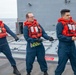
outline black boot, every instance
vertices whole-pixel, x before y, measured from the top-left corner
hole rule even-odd
[[[29,73],[27,73],[27,75],[32,75]]]
[[[48,75],[48,73],[46,72],[44,72],[44,75]]]
[[[18,70],[16,66],[13,66],[13,73],[17,75],[21,75],[21,74]]]

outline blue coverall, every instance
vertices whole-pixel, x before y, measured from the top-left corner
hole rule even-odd
[[[36,55],[37,56],[37,60],[40,66],[42,72],[43,70],[43,72],[47,71],[47,64],[45,60],[45,49],[42,43],[38,46],[32,48],[30,47],[30,43],[36,42],[36,39],[30,38],[28,34],[28,27],[26,26],[24,26],[23,31],[24,37],[27,42],[26,55],[26,67],[27,73],[30,73],[33,67],[33,63],[35,59]],[[45,39],[49,40],[49,37],[45,32],[44,30],[41,26],[42,30],[42,37],[46,38]]]
[[[74,75],[76,75],[76,53],[75,44],[73,40],[72,41],[72,37],[68,37],[63,35],[62,33],[63,27],[62,23],[58,23],[56,28],[57,36],[59,41],[58,50],[58,54],[59,60],[58,61],[58,65],[55,71],[55,75],[62,75],[63,70],[64,71],[66,63],[67,63],[68,59],[70,60],[71,65],[74,72]]]
[[[8,44],[6,37],[2,38],[0,38],[0,53],[1,51],[4,55],[5,53],[5,55],[11,64],[11,66],[16,66],[16,63],[13,57],[12,56],[11,51]],[[8,33],[15,38],[17,37],[16,34],[15,34],[10,30],[8,26],[4,24],[4,26],[6,30],[7,34]]]

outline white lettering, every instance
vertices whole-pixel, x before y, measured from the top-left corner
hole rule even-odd
[[[73,30],[75,30],[76,29],[75,25],[72,25]]]
[[[31,29],[31,32],[34,32],[34,27],[29,28]]]
[[[2,33],[2,28],[0,28],[0,33]]]
[[[76,26],[74,25],[68,24],[69,30],[76,30]]]
[[[38,27],[36,25],[35,29],[37,33],[38,31]]]
[[[72,25],[70,24],[68,24],[69,30],[72,30]]]

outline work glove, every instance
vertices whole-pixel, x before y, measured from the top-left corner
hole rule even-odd
[[[18,41],[20,39],[17,37],[15,37],[15,41]]]
[[[49,41],[54,41],[54,38],[49,36]]]
[[[39,42],[43,42],[43,39],[39,38],[38,37],[37,42],[41,43]]]

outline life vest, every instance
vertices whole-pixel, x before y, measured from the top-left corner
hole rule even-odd
[[[66,36],[76,36],[76,24],[74,20],[73,21],[71,17],[70,20],[65,20],[62,18],[61,18],[57,21],[60,22],[61,22],[63,26],[63,29],[62,34]]]
[[[0,21],[0,38],[6,37],[7,36],[6,29],[5,30],[4,25],[2,21]]]
[[[24,24],[24,26],[28,26],[29,33],[29,37],[32,38],[40,38],[42,35],[42,30],[40,26],[37,21],[38,20],[35,20],[32,22],[25,21]]]

